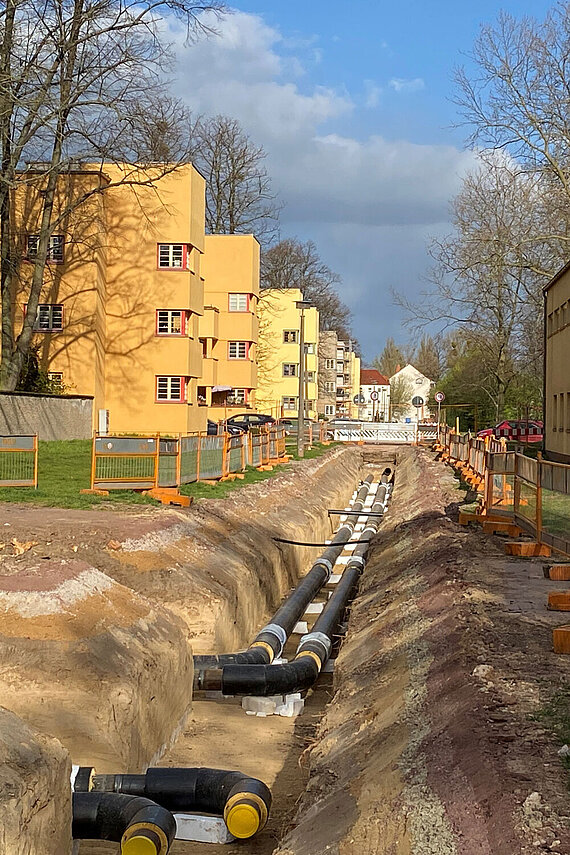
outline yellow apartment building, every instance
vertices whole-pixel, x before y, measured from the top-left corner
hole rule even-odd
[[[545,305],[545,366],[544,389],[544,445],[546,457],[557,462],[570,464],[570,262],[544,287]]]
[[[207,235],[205,239],[205,251],[202,261],[202,269],[205,277],[204,314],[200,322],[200,337],[203,360],[202,376],[198,385],[198,405],[208,406],[209,417],[217,421],[255,407],[257,382],[258,311],[260,267],[260,245],[253,235]]]
[[[336,412],[337,416],[357,419],[359,412],[358,400],[360,393],[360,369],[361,361],[355,352],[351,341],[343,341],[339,339],[337,343],[336,354]]]
[[[259,373],[258,378],[257,407],[258,411],[276,416],[297,417],[299,401],[300,347],[300,327],[301,311],[295,303],[304,299],[300,289],[268,289],[261,292],[259,313],[260,327],[258,362]],[[304,350],[305,414],[307,418],[317,419],[318,378],[319,314],[315,306],[304,310],[304,330],[305,346]]]
[[[198,383],[203,374],[199,323],[204,313],[204,282],[200,264],[204,249],[204,178],[189,164],[165,174],[158,171],[142,173],[135,165],[108,165],[79,167],[61,179],[56,202],[56,216],[75,205],[80,196],[88,199],[63,219],[50,241],[50,254],[34,330],[42,367],[72,393],[94,395],[95,428],[116,432],[184,432],[205,429],[207,410],[198,406]],[[26,190],[18,191],[15,206],[22,253],[14,302],[17,325],[26,309],[31,266],[38,240],[39,198],[44,178],[40,168]]]

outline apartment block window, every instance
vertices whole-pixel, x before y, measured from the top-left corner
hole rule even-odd
[[[186,402],[186,377],[180,376],[156,376],[156,400],[159,402]]]
[[[284,330],[283,335],[283,343],[298,343],[298,330]]]
[[[57,391],[63,391],[63,372],[48,372],[47,376],[50,383],[53,389]]]
[[[552,424],[552,428],[553,432],[557,432],[558,412],[558,396],[554,394],[553,399],[553,403]]]
[[[297,407],[297,401],[296,397],[287,396],[282,398],[282,404],[284,410],[295,410]]]
[[[565,397],[564,393],[560,394],[559,418],[559,431],[563,432],[565,427],[564,423],[565,415]]]
[[[40,304],[37,310],[36,321],[34,325],[34,330],[44,332],[59,331],[63,329],[63,306],[59,304]]]
[[[248,358],[250,344],[249,342],[237,341],[230,341],[228,344],[228,359],[240,359],[244,360]]]
[[[310,383],[314,382],[314,371],[306,371],[305,374],[305,382],[310,382]]]
[[[315,352],[315,344],[310,342],[309,343],[305,343],[304,348],[305,355],[306,354],[314,354]]]
[[[330,415],[335,415],[335,409],[334,405],[325,405],[325,415],[331,416]]]
[[[287,377],[291,377],[298,376],[298,365],[294,363],[283,363],[282,369],[283,373],[283,376]]]
[[[249,311],[249,294],[245,293],[229,293],[229,312],[245,312]]]
[[[186,244],[158,244],[158,267],[166,269],[188,269],[188,262],[189,246]]]
[[[334,369],[335,367],[335,360],[333,359],[328,358],[325,365],[326,369]]]
[[[248,389],[233,389],[228,395],[227,403],[236,406],[245,406],[248,402]]]
[[[63,262],[64,256],[64,235],[52,235],[49,239],[49,244],[47,260],[53,262]],[[39,235],[27,235],[27,257],[30,259],[35,259],[37,255],[39,242]]]
[[[183,310],[156,310],[156,335],[162,335],[183,336],[187,334],[187,329],[188,313]]]
[[[331,393],[329,392],[334,392],[336,388],[336,385],[334,381],[326,381],[325,384],[325,391]]]

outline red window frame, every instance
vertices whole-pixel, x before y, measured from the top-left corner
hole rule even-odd
[[[251,294],[246,292],[228,292],[228,312],[233,313],[242,313],[249,312],[250,308]],[[246,296],[246,309],[231,309],[230,302],[230,298],[233,296]]]
[[[188,378],[180,375],[155,375],[155,402],[160,404],[179,403],[187,403]],[[175,379],[180,379],[180,398],[158,398],[158,386],[159,380],[165,378],[168,380]]]
[[[244,361],[249,359],[249,355],[251,346],[251,342],[235,341],[228,341],[228,360],[237,361]],[[246,348],[245,356],[230,356],[230,347],[233,343],[238,345],[245,344]]]
[[[180,271],[189,272],[189,256],[191,249],[191,245],[181,242],[166,242],[162,241],[157,244],[157,269],[160,270]],[[160,265],[160,246],[182,246],[182,266]]]
[[[155,313],[155,335],[161,337],[186,337],[188,334],[188,326],[191,312],[189,310],[181,309],[157,309]],[[181,332],[178,333],[174,332],[159,332],[159,312],[181,312]]]

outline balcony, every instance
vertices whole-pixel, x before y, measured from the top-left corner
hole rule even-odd
[[[215,386],[218,382],[218,360],[213,358],[203,358],[202,363],[202,376],[200,382],[201,385],[210,386]]]
[[[200,335],[201,338],[209,338],[217,341],[219,337],[219,310],[213,306],[204,306],[204,315],[200,319],[199,325]]]

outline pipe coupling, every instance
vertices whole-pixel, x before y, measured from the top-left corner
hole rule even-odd
[[[303,635],[300,640],[296,653],[299,654],[308,644],[313,643],[317,645],[323,649],[324,653],[322,660],[323,663],[329,658],[332,647],[331,639],[324,633],[317,631]]]
[[[264,627],[258,634],[258,638],[264,633],[270,634],[277,638],[280,644],[280,648],[278,652],[275,653],[275,658],[279,658],[287,641],[287,634],[284,628],[279,625],[274,623],[270,623]]]
[[[354,564],[359,564],[363,569],[365,565],[365,559],[361,556],[353,556],[355,555],[351,556],[347,564],[347,567]]]

